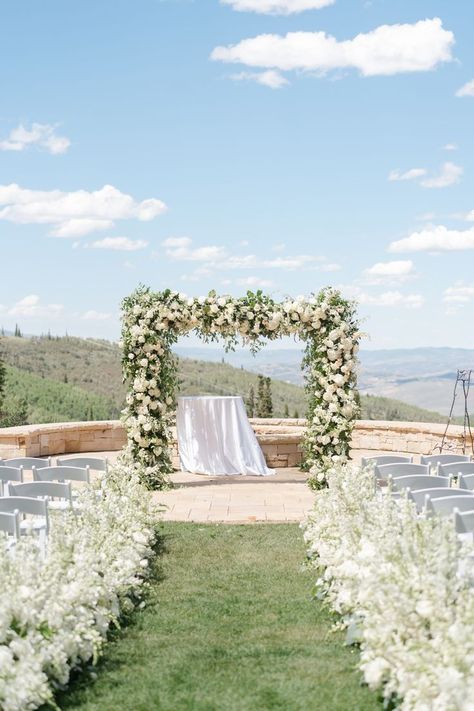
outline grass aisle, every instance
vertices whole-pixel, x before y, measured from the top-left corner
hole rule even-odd
[[[341,635],[331,632],[332,618],[311,596],[313,573],[300,571],[305,549],[298,525],[258,525],[236,526],[165,523],[165,551],[161,560],[160,581],[156,583],[146,609],[111,643],[99,668],[97,682],[88,685],[82,681],[58,700],[61,709],[87,711],[259,711],[278,709],[286,711],[378,711],[381,707],[374,695],[360,685],[360,676],[355,669],[357,653],[343,646]]]

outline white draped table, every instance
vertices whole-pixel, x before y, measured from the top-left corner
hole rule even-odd
[[[241,474],[265,476],[275,474],[274,470],[268,468],[255,434],[247,417],[242,397],[195,396],[178,398],[177,423],[178,446],[181,463],[184,470],[198,474],[219,475],[232,475]]]

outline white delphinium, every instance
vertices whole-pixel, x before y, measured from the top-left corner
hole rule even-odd
[[[329,475],[329,488],[318,494],[314,511],[306,524],[305,537],[313,563],[318,570],[318,587],[334,610],[341,615],[351,638],[357,639],[361,646],[361,668],[370,687],[382,689],[386,701],[396,701],[403,711],[445,711],[449,709],[471,711],[474,688],[474,598],[472,571],[472,545],[459,543],[451,518],[419,516],[412,502],[405,498],[396,502],[389,493],[376,492],[372,471],[346,467],[335,467]]]
[[[39,548],[35,536],[26,536],[10,551],[0,540],[0,706],[3,711],[26,711],[52,701],[54,689],[67,684],[71,670],[98,656],[103,646],[110,623],[117,623],[121,614],[129,611],[140,599],[145,564],[150,556],[155,535],[156,513],[145,490],[127,470],[117,467],[81,493],[78,498],[80,509],[74,512],[51,511],[51,530],[45,551]]]

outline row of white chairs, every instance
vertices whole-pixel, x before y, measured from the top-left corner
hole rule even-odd
[[[471,462],[471,455],[452,454],[438,453],[440,454],[428,455],[421,455],[420,460],[420,464],[424,465],[435,466],[442,464],[448,464],[460,462]],[[363,467],[373,464],[413,463],[413,457],[404,455],[379,455],[371,457],[364,457],[360,460]]]
[[[83,467],[88,466],[93,470],[108,472],[108,462],[107,458],[91,457],[73,456],[71,457],[58,457],[56,460],[56,466],[70,466],[72,462],[74,466],[78,466]],[[0,459],[0,466],[8,466],[16,468],[22,467],[25,470],[37,469],[52,466],[52,461],[51,457],[43,458],[23,457],[11,458],[6,460]]]
[[[0,496],[0,530],[16,540],[22,532],[29,530],[44,532],[47,536],[49,532],[49,508],[64,510],[74,509],[73,495],[71,482],[90,483],[90,470],[107,471],[108,463],[105,459],[86,457],[75,457],[58,459],[58,466],[51,466],[51,459],[25,458],[8,459],[4,465],[0,465],[0,493],[5,494],[4,487],[7,487],[7,495]],[[32,471],[33,481],[23,482],[24,469]],[[25,516],[34,516],[33,521]]]
[[[373,461],[375,479],[389,482],[395,497],[405,490],[419,511],[444,516],[453,516],[456,530],[460,534],[474,534],[474,463],[465,455],[438,455],[419,464],[413,464],[411,458],[388,455],[382,455],[378,457],[366,458],[362,466],[368,466]],[[437,474],[431,474],[433,464],[437,465]],[[457,477],[457,487],[452,486]]]

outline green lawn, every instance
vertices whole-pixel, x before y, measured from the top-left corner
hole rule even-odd
[[[286,711],[380,711],[381,706],[373,694],[363,687],[356,666],[358,653],[343,645],[342,637],[331,630],[332,618],[320,603],[311,599],[313,574],[300,570],[305,551],[298,525],[259,525],[237,526],[167,523],[163,526],[164,551],[147,606],[111,643],[97,670],[97,680],[94,684],[82,677],[57,700],[61,709],[88,711],[263,711],[268,709]]]

